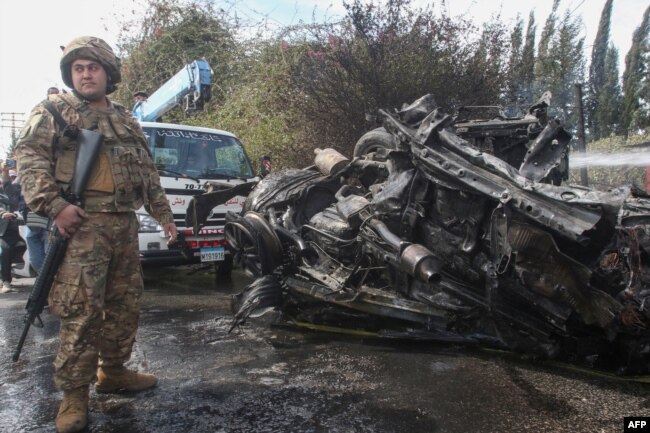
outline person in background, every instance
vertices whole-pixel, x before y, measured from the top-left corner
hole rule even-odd
[[[33,212],[26,206],[23,216],[27,227],[26,239],[31,265],[38,275],[39,275],[44,261],[49,241],[49,229],[51,225],[51,219],[45,216],[39,215]]]
[[[16,209],[19,204],[20,204],[21,188],[18,182],[16,181],[17,177],[17,172],[14,165],[12,169],[9,165],[5,164],[2,171],[2,192],[9,197],[10,201],[15,204]],[[9,161],[15,164],[15,160],[7,160]]]
[[[147,101],[148,97],[148,93],[142,91],[138,91],[133,94],[134,100],[135,103]]]
[[[90,36],[74,38],[64,49],[60,64],[63,81],[73,92],[49,96],[50,109],[59,113],[65,122],[80,129],[95,129],[105,137],[101,150],[94,164],[84,192],[84,208],[73,205],[62,194],[71,183],[78,144],[77,139],[62,135],[61,128],[43,102],[35,107],[21,132],[16,147],[17,164],[25,199],[32,211],[51,217],[60,235],[68,239],[68,246],[49,293],[49,311],[60,319],[60,346],[54,362],[54,382],[64,395],[55,422],[57,433],[71,433],[84,430],[88,422],[89,386],[95,381],[95,393],[137,392],[157,385],[156,376],[128,369],[125,365],[130,358],[138,326],[140,299],[144,288],[139,257],[137,209],[143,206],[162,226],[169,243],[175,242],[177,234],[172,212],[151,157],[143,131],[137,122],[124,107],[111,101],[107,95],[115,91],[121,79],[120,60],[104,40]]]
[[[134,100],[134,105],[132,111],[135,115],[136,112],[141,112],[143,109],[142,105],[148,100],[148,94],[142,91],[138,91],[133,94]],[[161,122],[162,120],[163,119],[159,119],[156,121]]]
[[[0,275],[2,279],[0,293],[7,293],[15,290],[11,284],[12,280],[12,264],[16,251],[17,244],[20,240],[19,230],[19,226],[23,220],[20,207],[21,199],[20,185],[16,182],[17,172],[5,165],[3,172],[2,192],[4,196],[0,198]]]

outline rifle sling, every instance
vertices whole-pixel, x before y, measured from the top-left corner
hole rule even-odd
[[[70,138],[75,139],[78,134],[78,128],[74,125],[69,125],[64,119],[60,113],[56,108],[48,99],[42,101],[43,106],[51,113],[54,119],[59,126],[62,132],[62,134]]]
[[[65,122],[65,121],[59,112],[54,106],[48,99],[44,99],[42,103],[46,109],[50,112],[62,131],[64,131],[68,126],[67,122]]]

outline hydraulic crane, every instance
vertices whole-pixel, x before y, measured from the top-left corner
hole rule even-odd
[[[132,111],[134,117],[142,122],[152,122],[156,121],[173,108],[182,105],[187,113],[203,109],[205,102],[209,101],[211,97],[212,70],[206,60],[196,60],[186,65],[170,79],[166,82],[144,101],[138,101]]]

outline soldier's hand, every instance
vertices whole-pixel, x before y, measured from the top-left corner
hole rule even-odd
[[[15,213],[11,212],[6,212],[2,214],[2,218],[5,219],[10,219],[8,220],[14,219],[17,217]]]
[[[168,223],[163,226],[164,233],[165,237],[169,236],[170,238],[167,243],[172,245],[175,241],[176,243],[177,235],[177,228],[175,224],[176,223]]]
[[[78,229],[86,216],[86,213],[79,207],[71,204],[67,206],[55,216],[54,221],[61,235],[67,238],[73,235]]]

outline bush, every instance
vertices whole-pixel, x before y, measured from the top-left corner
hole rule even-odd
[[[601,190],[606,190],[624,185],[635,185],[641,189],[646,190],[646,165],[650,165],[644,162],[642,157],[633,164],[621,164],[622,157],[637,152],[650,155],[650,145],[645,147],[634,147],[635,145],[650,142],[650,132],[633,136],[629,136],[627,140],[624,136],[612,136],[587,144],[587,160],[591,159],[600,165],[592,164],[588,168],[589,187]],[[572,168],[570,174],[569,183],[576,184],[580,183],[580,169]],[[572,154],[576,159],[579,155],[575,150]],[[571,155],[569,164],[571,169]]]

